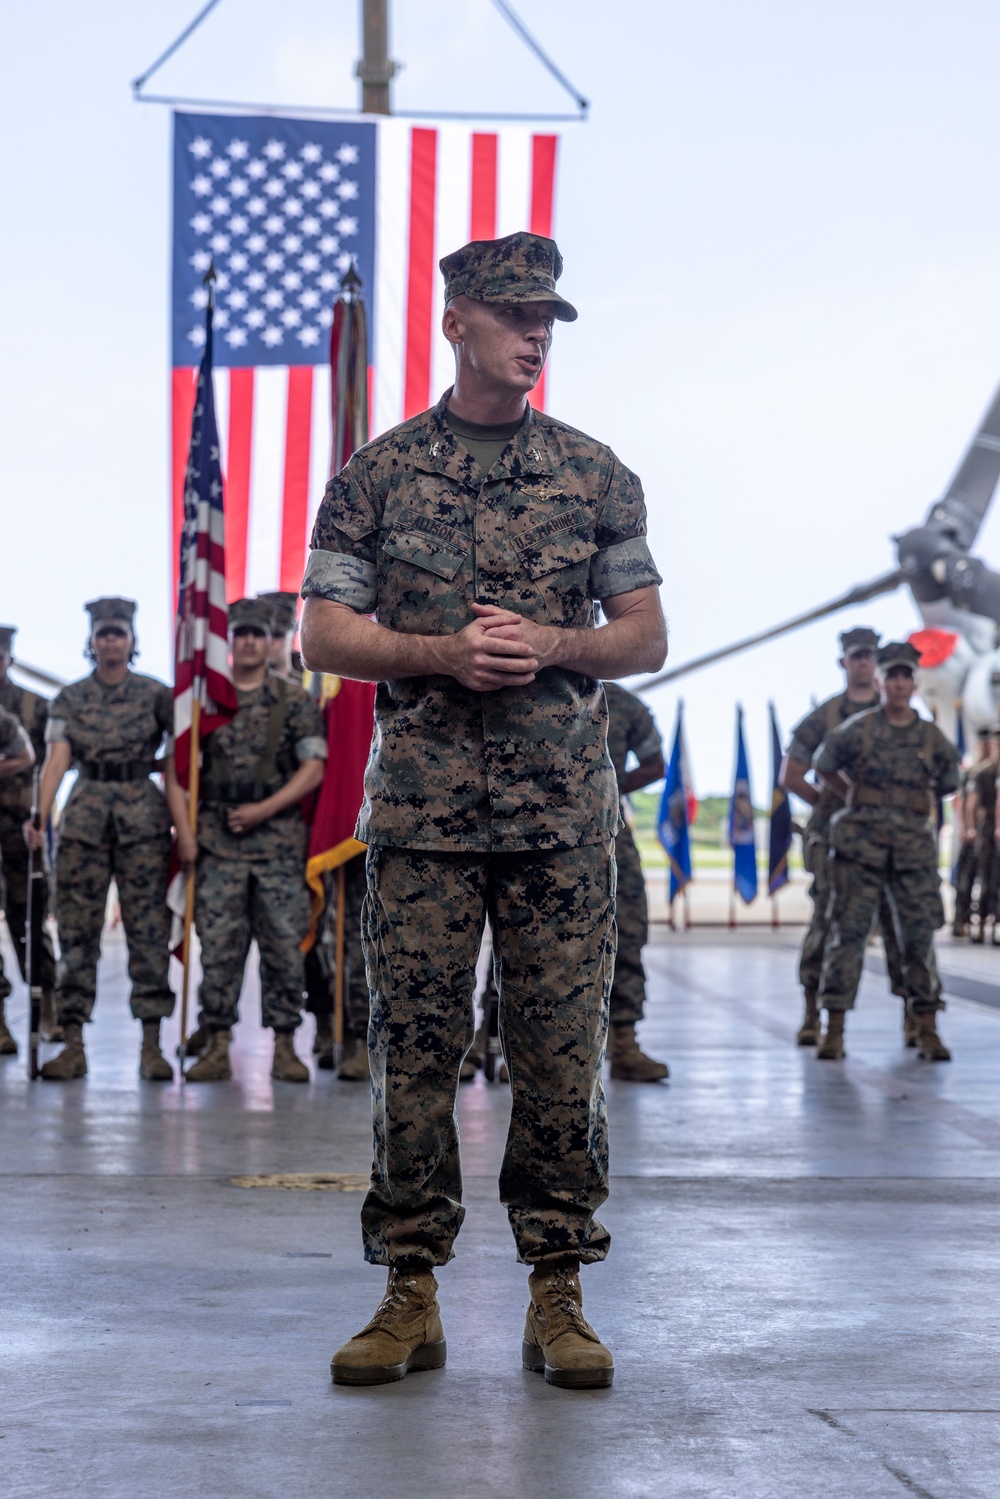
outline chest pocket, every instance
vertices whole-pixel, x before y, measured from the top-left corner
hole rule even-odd
[[[434,574],[448,581],[453,580],[471,550],[471,538],[458,529],[415,511],[403,510],[381,545],[382,551],[388,556]]]
[[[536,581],[567,568],[587,563],[598,549],[592,535],[592,524],[585,511],[580,506],[552,517],[547,521],[524,532],[512,534],[511,540],[525,569],[531,578]]]

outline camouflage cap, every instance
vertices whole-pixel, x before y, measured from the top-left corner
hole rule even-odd
[[[12,651],[13,637],[17,631],[17,626],[0,625],[0,651],[8,654]]]
[[[266,597],[242,598],[229,605],[228,614],[229,630],[234,631],[241,628],[252,628],[270,635],[275,633],[275,607]]]
[[[134,601],[118,597],[106,597],[89,602],[84,606],[91,618],[91,633],[96,634],[107,628],[116,628],[134,635],[134,617],[137,606]]]
[[[852,649],[862,648],[877,649],[879,644],[880,636],[878,632],[866,627],[855,627],[840,634],[840,641],[842,649],[845,653]]]
[[[445,279],[445,302],[459,295],[468,295],[476,300],[493,303],[519,303],[543,301],[552,303],[554,316],[561,321],[576,321],[577,310],[554,290],[564,264],[555,241],[522,231],[501,239],[473,241],[442,259],[438,264]]]
[[[256,598],[270,602],[274,610],[274,634],[286,634],[295,627],[297,619],[297,611],[299,595],[293,592],[282,591],[259,593]]]
[[[913,673],[920,664],[920,654],[916,647],[909,641],[904,642],[889,642],[878,650],[877,657],[877,664],[881,670],[887,671],[894,666],[904,666]]]

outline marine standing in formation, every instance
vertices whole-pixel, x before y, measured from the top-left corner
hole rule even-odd
[[[830,932],[823,960],[819,999],[827,1014],[827,1027],[817,1051],[817,1058],[836,1060],[844,1057],[844,1016],[854,1005],[868,939],[884,889],[888,890],[899,922],[919,1052],[927,1060],[948,1061],[951,1055],[936,1031],[936,1011],[943,1007],[933,957],[933,932],[943,924],[935,817],[938,798],[950,795],[959,785],[958,751],[934,723],[922,720],[910,705],[920,653],[908,642],[893,642],[878,650],[880,707],[856,716],[828,735],[814,762],[823,780],[846,802],[831,824],[833,895],[830,910]]]
[[[9,782],[26,773],[30,775],[35,761],[34,749],[23,726],[13,714],[0,706],[0,798]],[[0,958],[0,1055],[17,1055],[17,1045],[7,1023],[5,1003],[12,990]],[[11,917],[11,900],[8,886],[5,898],[6,912],[12,933],[24,929],[14,927]],[[6,868],[2,872],[6,876]]]
[[[0,859],[4,890],[4,912],[22,978],[26,981],[26,942],[28,853],[21,827],[32,809],[33,766],[42,764],[45,753],[45,727],[49,705],[45,699],[12,681],[8,675],[16,626],[0,626],[0,707],[21,725],[34,753],[31,760],[15,769],[16,756],[6,749],[7,762],[0,762]],[[40,955],[40,972],[32,977],[41,986],[40,1031],[45,1040],[58,1041],[64,1038],[56,1022],[54,1004],[55,966],[50,933],[43,928]],[[12,990],[0,956],[0,1054],[16,1054],[16,1045],[7,1028],[3,1016],[3,1003]],[[43,875],[35,887],[43,902],[43,916],[48,909],[47,881]]]
[[[967,799],[968,822],[974,851],[977,892],[976,907],[976,923],[970,935],[973,943],[982,944],[985,940],[987,921],[992,926],[991,941],[997,945],[999,935],[996,924],[1000,862],[996,841],[997,819],[996,815],[998,770],[1000,766],[1000,726],[994,725],[989,732],[989,754],[973,771],[971,777],[971,792]]]
[[[223,1081],[231,1076],[229,1047],[251,940],[259,944],[262,1021],[275,1032],[271,1076],[283,1081],[308,1082],[309,1070],[296,1056],[292,1038],[301,1021],[304,987],[302,943],[309,925],[309,899],[304,875],[309,832],[298,805],[321,782],[327,751],[318,709],[302,688],[268,670],[275,610],[266,599],[241,599],[229,607],[233,677],[239,706],[233,718],[205,739],[196,842],[193,837],[183,794],[176,819],[179,851],[186,867],[197,861],[194,920],[201,944],[202,977],[198,1028],[189,1050],[203,1049],[199,1060],[185,1075],[190,1082]]]
[[[958,938],[967,937],[972,919],[973,897],[977,874],[976,819],[973,793],[977,773],[990,763],[990,729],[984,727],[977,732],[979,756],[964,772],[959,790],[953,800],[954,833],[958,843],[958,851],[954,866],[953,882],[955,893],[953,935]]]
[[[648,909],[645,882],[639,854],[629,824],[623,819],[614,844],[617,869],[616,915],[617,951],[610,1000],[610,1055],[612,1079],[650,1083],[669,1077],[668,1065],[646,1055],[637,1043],[636,1028],[644,1014],[646,985],[641,953],[648,939]],[[613,681],[604,683],[608,714],[608,750],[616,775],[620,799],[664,777],[663,743],[652,713],[638,697]],[[626,768],[629,752],[639,763],[631,769]]]
[[[377,732],[357,835],[368,844],[365,944],[372,994],[370,1037],[375,1159],[362,1217],[366,1257],[389,1268],[386,1295],[368,1326],[333,1356],[335,1382],[376,1384],[445,1363],[434,1268],[449,1261],[463,1216],[455,1101],[467,1033],[475,965],[487,912],[491,921],[513,1111],[500,1184],[521,1260],[532,1266],[522,1363],[564,1386],[610,1385],[613,1359],[584,1318],[578,1268],[606,1257],[611,1237],[595,1216],[608,1191],[606,1108],[601,1084],[614,956],[614,838],[620,820],[617,787],[606,747],[606,709],[601,679],[660,667],[667,647],[639,482],[606,447],[527,405],[541,375],[556,319],[573,320],[577,313],[554,289],[563,264],[554,242],[521,232],[498,241],[475,242],[442,260],[446,305],[442,328],[456,355],[456,383],[434,408],[367,444],[326,488],[304,582],[303,651],[312,668],[377,682]],[[595,630],[595,600],[610,622]]]
[[[168,981],[170,915],[165,904],[172,817],[164,795],[151,779],[163,741],[172,733],[173,701],[169,686],[129,669],[136,652],[133,600],[103,597],[85,606],[93,624],[86,652],[94,662],[93,674],[62,689],[51,704],[46,734],[48,748],[39,789],[40,830],[25,821],[24,838],[35,851],[43,849],[44,827],[65,774],[74,767],[78,777],[60,819],[54,868],[56,908],[61,954],[58,972],[57,1008],[66,1043],[62,1053],[42,1066],[42,1078],[61,1081],[85,1076],[87,1070],[82,1026],[92,1018],[103,927],[110,882],[116,882],[127,943],[132,1013],[142,1024],[141,1077],[166,1082],[174,1075],[159,1046],[160,1021],[173,1013],[174,996]]]
[[[803,863],[812,880],[809,892],[814,908],[803,944],[799,967],[799,980],[804,992],[804,1016],[796,1037],[800,1045],[818,1045],[822,1028],[818,994],[823,955],[828,937],[832,877],[830,855],[830,827],[832,817],[843,807],[843,800],[829,784],[815,785],[808,777],[815,758],[828,735],[853,715],[878,706],[880,700],[875,681],[875,659],[880,635],[865,626],[842,632],[840,665],[845,674],[845,690],[819,704],[796,725],[780,772],[780,785],[813,807],[803,838]],[[908,991],[905,967],[897,940],[893,910],[887,894],[883,893],[879,905],[879,920],[892,992],[906,1001]],[[908,1014],[904,1009],[904,1027]]]

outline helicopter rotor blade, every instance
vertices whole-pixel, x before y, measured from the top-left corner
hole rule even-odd
[[[973,544],[986,516],[1000,476],[1000,389],[998,389],[942,498],[932,506],[926,524],[937,523],[953,533],[960,548],[967,551]]]
[[[894,570],[866,583],[857,585],[836,599],[768,629],[692,660],[640,683],[631,689],[637,693],[643,693],[770,640],[777,638],[844,608],[859,604],[879,595],[893,591],[905,580],[900,570]]]

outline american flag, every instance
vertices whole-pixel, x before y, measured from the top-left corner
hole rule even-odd
[[[215,259],[218,394],[227,527],[226,592],[229,599],[261,591],[298,590],[310,531],[331,465],[329,334],[338,285],[353,260],[372,319],[369,379],[372,436],[427,408],[454,378],[451,350],[438,331],[443,304],[438,258],[471,239],[498,237],[521,229],[552,235],[557,138],[514,125],[486,133],[455,122],[421,127],[394,118],[331,120],[176,113],[175,121],[172,352],[173,513],[175,539],[183,524],[187,442],[195,393],[195,365],[204,345],[205,271]]]
[[[191,761],[191,733],[195,700],[200,703],[200,735],[205,736],[235,713],[237,701],[229,664],[225,574],[226,563],[222,476],[212,374],[212,309],[207,307],[202,325],[203,349],[191,414],[190,441],[184,477],[183,522],[178,553],[180,581],[177,618],[174,697],[174,764],[181,784],[188,786]]]

